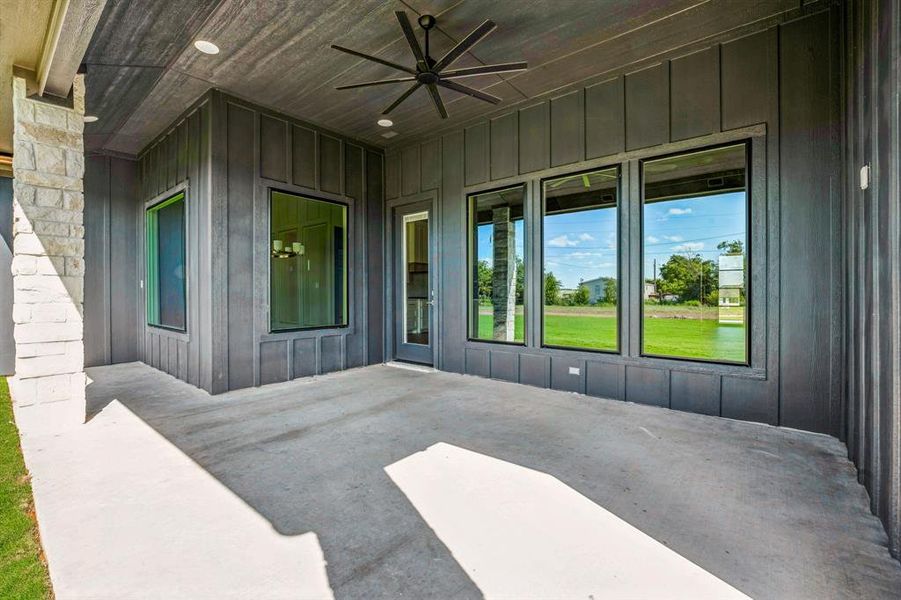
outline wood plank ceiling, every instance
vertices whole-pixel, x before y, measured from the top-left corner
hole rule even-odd
[[[800,0],[641,0],[523,0],[498,2],[494,0],[198,0],[187,2],[109,0],[86,56],[88,113],[100,118],[86,127],[86,148],[136,154],[211,86],[251,101],[375,145],[386,145],[385,130],[375,124],[382,110],[406,88],[404,84],[337,92],[335,85],[395,76],[396,71],[334,51],[328,45],[335,43],[411,66],[414,62],[392,12],[405,9],[413,21],[420,13],[438,16],[438,26],[432,37],[432,56],[440,56],[488,17],[498,23],[498,29],[457,62],[454,67],[527,60],[531,68],[524,73],[469,78],[465,83],[504,98],[501,107],[526,102],[595,75],[693,43],[798,7]],[[439,128],[444,129],[496,111],[498,107],[442,89],[451,118],[442,122],[423,90],[418,92],[391,115],[395,123],[392,145]],[[193,49],[194,39],[211,40],[221,48],[221,54],[211,57]]]

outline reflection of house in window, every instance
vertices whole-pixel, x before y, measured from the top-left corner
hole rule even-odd
[[[719,273],[719,288],[718,292],[719,318],[720,323],[744,323],[744,312],[741,308],[744,284],[744,254],[725,254],[720,256],[718,261]]]
[[[593,304],[608,301],[606,297],[608,280],[615,283],[615,279],[610,277],[599,277],[599,278],[583,281],[582,284],[588,288],[589,294],[588,303]],[[615,299],[608,299],[611,301],[615,301]]]

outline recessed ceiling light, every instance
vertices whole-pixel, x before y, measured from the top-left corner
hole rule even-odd
[[[219,47],[215,44],[211,42],[203,40],[196,40],[194,43],[195,48],[201,52],[206,54],[215,55],[219,53],[220,51]]]
[[[384,127],[389,127],[393,126],[393,121],[389,119],[385,118],[381,119],[380,118],[377,122],[378,125]]]
[[[98,121],[98,117],[93,115],[85,115],[82,120],[86,123],[90,123]]]

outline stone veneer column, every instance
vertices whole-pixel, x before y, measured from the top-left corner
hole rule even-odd
[[[84,159],[83,136],[84,90],[83,76],[78,75],[74,83],[72,108],[28,97],[24,79],[13,77],[14,141],[13,174],[13,227],[14,333],[16,352],[15,375],[10,382],[18,419],[31,421],[31,427],[54,428],[85,422],[85,388],[83,332],[83,284],[84,266],[83,187]]]
[[[515,234],[510,207],[494,208],[492,212],[493,228],[493,252],[492,295],[494,324],[493,331],[493,340],[514,341],[515,328],[516,274]]]

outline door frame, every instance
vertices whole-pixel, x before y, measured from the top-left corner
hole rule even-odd
[[[386,276],[384,288],[384,341],[386,362],[396,359],[395,337],[396,333],[395,309],[396,297],[396,247],[397,237],[400,233],[395,230],[396,216],[398,209],[411,212],[429,211],[430,228],[429,232],[431,249],[430,260],[431,281],[435,294],[435,302],[431,310],[430,337],[432,352],[432,366],[440,368],[441,348],[442,301],[442,266],[439,261],[441,225],[439,211],[439,194],[436,189],[418,194],[394,199],[386,202],[386,209],[384,233],[385,244],[383,257]]]

